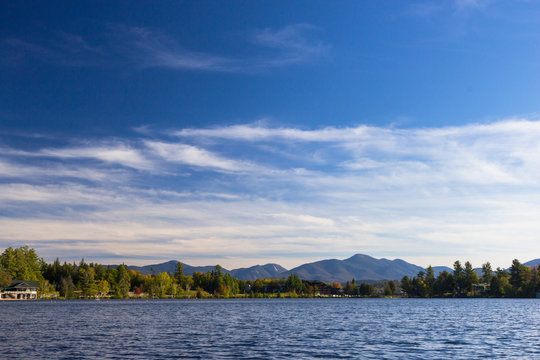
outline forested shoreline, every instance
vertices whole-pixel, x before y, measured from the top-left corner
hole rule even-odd
[[[196,272],[191,275],[184,275],[182,263],[178,263],[174,273],[163,272],[156,274],[144,275],[137,271],[130,269],[124,264],[117,266],[106,266],[94,263],[86,263],[83,258],[79,263],[61,263],[57,258],[51,265],[40,258],[34,249],[25,246],[16,249],[8,248],[0,255],[0,288],[9,285],[12,280],[30,280],[39,282],[39,291],[40,298],[78,299],[113,298],[121,299],[132,298],[204,298],[261,297],[417,297],[425,298],[436,297],[535,297],[540,288],[540,276],[538,268],[525,266],[516,259],[508,270],[497,268],[494,272],[489,263],[483,264],[481,278],[475,273],[471,264],[467,261],[463,266],[456,260],[453,273],[445,271],[436,276],[431,266],[412,278],[406,276],[399,280],[381,281],[373,283],[357,283],[353,278],[345,284],[303,280],[293,274],[281,279],[240,280],[223,271],[219,265],[209,272]]]

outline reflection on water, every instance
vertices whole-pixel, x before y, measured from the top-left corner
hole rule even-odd
[[[239,299],[237,300],[69,301],[0,302],[0,358],[21,359],[103,359],[224,358],[341,358],[392,359],[399,358],[416,359],[525,358],[540,359],[540,301],[535,299]]]

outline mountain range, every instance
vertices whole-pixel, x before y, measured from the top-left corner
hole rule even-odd
[[[301,278],[308,280],[319,280],[329,282],[335,281],[343,283],[352,279],[361,280],[387,280],[400,279],[404,276],[413,276],[423,269],[422,267],[408,263],[400,259],[393,260],[383,259],[377,259],[367,255],[357,254],[349,258],[343,260],[331,259],[319,261],[302,265],[288,271],[283,275],[296,274]]]
[[[332,259],[327,259],[301,265],[289,270],[277,264],[256,265],[251,267],[230,270],[222,269],[223,273],[227,273],[236,278],[243,280],[255,280],[261,278],[279,279],[294,274],[305,280],[319,280],[327,282],[332,282],[336,281],[342,283],[353,279],[360,281],[398,280],[406,276],[413,277],[420,271],[425,271],[425,268],[412,264],[400,259],[390,260],[384,258],[378,259],[362,254],[357,254],[344,260]],[[174,273],[178,261],[172,260],[164,263],[142,266],[129,266],[129,268],[140,272],[145,275],[153,273],[157,274],[164,272]],[[191,275],[195,272],[207,272],[213,270],[216,266],[191,266],[187,264],[183,264],[184,275]],[[443,271],[454,272],[451,268],[444,266],[433,266],[436,276]],[[523,263],[529,266],[540,266],[540,258]],[[481,268],[475,269],[481,276]]]

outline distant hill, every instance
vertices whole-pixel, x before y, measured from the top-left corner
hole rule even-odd
[[[233,277],[243,280],[253,280],[267,278],[272,279],[276,279],[282,277],[281,274],[285,273],[288,270],[277,264],[267,264],[265,265],[257,265],[247,268],[242,268],[231,270],[230,273]]]
[[[128,268],[140,272],[144,275],[152,274],[152,272],[158,274],[164,272],[169,272],[172,274],[174,274],[176,268],[176,264],[180,261],[172,260],[167,262],[156,264],[141,266],[128,266]],[[192,266],[184,264],[183,270],[185,275],[193,275],[194,272],[201,272],[205,273],[214,269],[216,266]],[[227,273],[230,271],[223,269],[223,273]]]
[[[256,265],[251,267],[230,270],[222,269],[223,273],[227,273],[236,278],[243,280],[254,280],[261,278],[279,279],[294,274],[305,280],[319,280],[327,282],[332,282],[336,281],[342,283],[354,279],[358,281],[398,280],[406,276],[412,277],[417,275],[419,271],[426,271],[422,267],[406,262],[400,259],[390,260],[384,258],[378,259],[362,254],[357,254],[344,260],[328,259],[301,265],[293,269],[288,270],[277,264]],[[168,272],[173,274],[178,261],[172,260],[164,263],[142,266],[129,266],[129,268],[145,274]],[[184,275],[191,275],[195,272],[201,272],[205,273],[213,270],[216,266],[192,266],[184,263]],[[443,270],[453,274],[453,269],[446,266],[433,266],[434,272],[437,277]],[[529,266],[540,266],[540,258],[523,263]],[[474,269],[478,276],[482,276],[481,268]]]
[[[523,264],[528,266],[531,267],[535,267],[540,266],[540,258],[536,259],[529,261]]]
[[[247,268],[241,268],[232,270],[222,269],[222,273],[227,273],[236,278],[243,280],[255,280],[259,278],[280,278],[279,274],[286,272],[288,270],[277,264],[267,264],[265,265],[257,265]],[[128,266],[128,268],[138,271],[145,275],[154,273],[157,274],[164,272],[168,272],[174,274],[178,260],[172,260],[164,263],[141,266]],[[216,266],[193,266],[183,263],[183,270],[185,275],[193,275],[194,272],[200,272],[205,273],[213,270]]]
[[[475,268],[473,269],[475,273],[476,273],[479,278],[483,276],[483,273],[482,268]]]
[[[433,268],[435,276],[436,278],[441,272],[446,271],[451,274],[453,273],[453,269],[449,267],[445,266],[434,266],[431,268]]]
[[[296,274],[304,280],[320,280],[328,282],[345,282],[354,279],[361,281],[386,279],[390,280],[400,279],[404,276],[414,276],[424,268],[400,260],[376,259],[367,255],[357,254],[345,260],[330,259],[302,265],[289,271],[283,267],[277,264],[256,265],[248,268],[242,268],[231,270],[223,269],[223,273],[229,273],[234,277],[243,280],[254,280],[260,278],[268,278],[275,279],[286,277],[291,274]],[[141,266],[129,266],[129,268],[145,274],[167,272],[174,273],[178,261],[172,260],[164,263]],[[184,263],[184,275],[191,275],[195,272],[207,272],[213,270],[215,266],[191,266]]]
[[[285,275],[293,274],[297,274],[300,278],[308,280],[319,280],[329,282],[337,281],[342,283],[354,279],[358,281],[369,280],[393,280],[400,279],[404,276],[416,276],[423,268],[406,262],[400,259],[393,260],[383,259],[376,259],[367,255],[357,254],[347,259],[343,260],[332,259],[319,261],[299,266],[285,273]]]

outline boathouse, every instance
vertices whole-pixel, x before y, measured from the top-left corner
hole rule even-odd
[[[38,281],[13,280],[10,286],[5,287],[0,290],[0,300],[30,300],[37,299],[37,290],[39,286]]]

